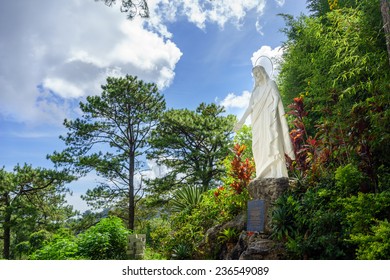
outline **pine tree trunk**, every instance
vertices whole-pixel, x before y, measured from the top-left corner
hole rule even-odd
[[[383,21],[383,26],[385,34],[387,48],[389,60],[389,66],[390,64],[390,19],[389,8],[389,4],[388,0],[381,0],[381,10]]]
[[[133,230],[134,230],[134,224],[135,216],[134,212],[135,210],[134,191],[134,174],[135,154],[132,150],[130,153],[129,179],[129,206],[128,204],[129,209],[128,210],[129,212],[128,229]]]

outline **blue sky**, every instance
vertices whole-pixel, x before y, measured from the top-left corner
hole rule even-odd
[[[185,108],[194,109],[202,102],[216,102],[226,107],[227,112],[240,116],[245,109],[253,83],[251,75],[252,62],[261,54],[277,59],[282,53],[280,47],[286,38],[279,30],[284,27],[284,20],[276,14],[283,13],[295,15],[306,12],[306,0],[181,0],[148,0],[151,18],[147,21],[137,18],[131,21],[126,20],[126,15],[120,13],[118,5],[111,8],[93,0],[19,0],[15,1],[1,1],[0,6],[0,126],[0,165],[11,171],[16,164],[30,163],[35,167],[52,167],[51,162],[46,160],[46,155],[64,147],[58,136],[65,133],[62,123],[63,119],[79,116],[78,103],[88,95],[99,93],[107,75],[136,75],[145,81],[157,83],[165,97],[168,108]],[[74,195],[68,199],[77,209],[85,210],[86,206],[78,197],[88,188],[92,188],[96,178],[92,175],[71,185]]]

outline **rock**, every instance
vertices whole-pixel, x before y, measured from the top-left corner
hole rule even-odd
[[[250,232],[243,231],[240,235],[238,242],[235,246],[231,251],[227,253],[224,259],[231,260],[277,260],[285,258],[285,252],[283,248],[283,245],[268,238],[268,235]]]
[[[253,199],[264,199],[267,201],[273,202],[283,194],[285,190],[289,187],[289,180],[286,176],[282,178],[259,178],[251,181],[248,187],[248,190]]]
[[[221,259],[226,259],[226,255],[232,250],[226,246],[221,246],[220,242],[218,239],[222,231],[228,228],[233,228],[240,232],[244,230],[246,226],[246,213],[241,213],[232,220],[220,225],[217,225],[207,230],[206,234],[204,239],[199,246],[198,251],[200,251],[203,256],[199,256],[198,258],[209,258],[216,259],[214,258]],[[233,247],[236,245],[230,245]]]

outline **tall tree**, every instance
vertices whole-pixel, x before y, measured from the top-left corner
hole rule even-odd
[[[169,171],[167,175],[150,182],[154,191],[160,194],[181,186],[188,185],[200,187],[204,191],[208,189],[218,182],[224,170],[220,162],[226,157],[231,139],[232,129],[236,119],[233,115],[223,116],[224,108],[213,104],[208,105],[203,103],[194,111],[183,109],[173,109],[168,111],[162,116],[160,124],[153,132],[150,141],[152,148],[147,157],[156,160],[157,164],[167,167]]]
[[[107,84],[102,86],[102,96],[89,96],[86,103],[80,103],[80,108],[83,113],[82,117],[74,120],[65,120],[64,125],[69,131],[66,136],[59,137],[65,142],[67,148],[60,153],[55,152],[50,157],[57,166],[67,166],[76,173],[82,175],[89,171],[94,170],[106,180],[97,187],[87,192],[85,198],[90,205],[98,208],[102,206],[109,207],[124,198],[128,200],[128,229],[134,229],[134,210],[137,202],[135,198],[140,189],[135,187],[135,171],[140,169],[139,157],[145,152],[147,145],[147,139],[150,133],[156,126],[161,114],[165,109],[165,102],[163,96],[159,94],[157,87],[154,83],[146,83],[132,76],[128,76],[119,78],[107,77]]]
[[[29,164],[23,166],[17,165],[12,172],[5,171],[4,168],[0,169],[0,215],[3,244],[3,257],[7,259],[11,258],[11,244],[16,244],[23,241],[23,237],[27,238],[29,234],[40,229],[50,229],[50,226],[54,226],[59,225],[61,221],[73,215],[73,213],[70,206],[65,206],[64,194],[68,191],[63,185],[75,178],[63,172],[38,168],[32,168]],[[13,243],[11,239],[13,235],[15,239]]]

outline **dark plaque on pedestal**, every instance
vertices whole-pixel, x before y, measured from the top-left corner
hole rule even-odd
[[[247,212],[247,231],[262,232],[264,232],[265,216],[265,201],[263,200],[250,200],[252,201],[248,201]]]

